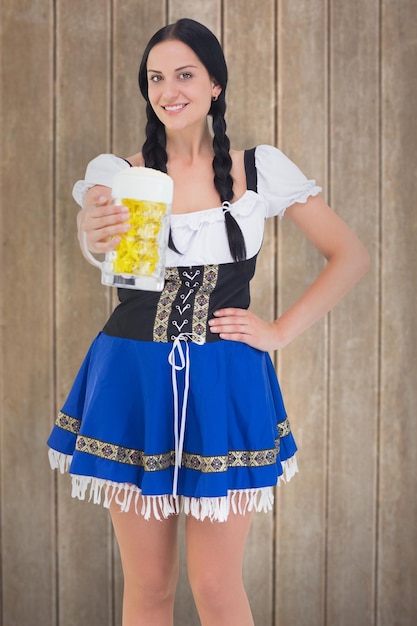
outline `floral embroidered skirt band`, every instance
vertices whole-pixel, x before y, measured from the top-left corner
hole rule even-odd
[[[198,519],[225,521],[230,513],[243,513],[248,510],[272,510],[274,487],[282,480],[289,480],[297,470],[295,458],[296,447],[285,411],[275,370],[268,354],[242,343],[222,340],[210,334],[207,322],[214,310],[223,306],[248,306],[248,291],[245,284],[255,268],[253,260],[236,274],[234,291],[222,287],[221,276],[236,271],[235,265],[168,270],[165,290],[160,294],[121,291],[121,301],[103,330],[92,343],[48,440],[50,465],[72,475],[72,496],[82,499],[87,497],[108,508],[113,501],[124,511],[133,509],[145,517],[165,518],[182,510]],[[146,312],[146,321],[139,319]]]

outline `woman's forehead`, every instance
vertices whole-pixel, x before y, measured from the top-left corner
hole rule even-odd
[[[167,40],[154,46],[149,53],[147,64],[147,70],[162,71],[179,69],[189,65],[193,65],[200,68],[202,64],[198,57],[190,47],[182,42],[177,40]]]

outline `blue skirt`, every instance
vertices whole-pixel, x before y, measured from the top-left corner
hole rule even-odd
[[[200,345],[194,342],[159,343],[121,338],[100,333],[92,344],[48,440],[51,465],[72,474],[73,496],[83,499],[89,488],[90,498],[107,506],[115,500],[125,512],[132,506],[146,517],[165,517],[183,510],[199,519],[226,520],[231,511],[243,513],[247,510],[269,510],[273,504],[273,488],[282,478],[288,480],[297,470],[294,456],[296,447],[285,411],[275,371],[268,354],[240,342],[222,341]]]

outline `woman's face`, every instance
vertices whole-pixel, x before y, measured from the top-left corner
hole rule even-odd
[[[175,40],[168,40],[153,47],[149,54],[147,64],[148,88],[148,95],[150,103],[157,116],[165,126],[167,130],[177,131],[194,126],[198,127],[206,123],[207,115],[213,98],[219,95],[221,89],[209,75],[206,68],[192,49],[182,42]]]

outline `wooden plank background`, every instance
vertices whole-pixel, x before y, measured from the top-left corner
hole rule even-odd
[[[71,188],[93,156],[110,150],[124,156],[139,150],[143,136],[144,108],[137,87],[137,70],[144,44],[158,27],[185,15],[205,22],[222,40],[229,66],[228,131],[236,149],[263,143],[276,144],[322,185],[324,196],[365,241],[373,260],[371,272],[337,309],[274,358],[298,443],[300,473],[290,485],[278,487],[275,514],[255,516],[245,562],[245,578],[257,626],[411,626],[417,623],[417,505],[415,477],[417,471],[416,284],[417,252],[416,186],[417,102],[417,8],[415,0],[296,0],[88,0],[1,0],[0,194],[1,199],[0,392],[0,626],[120,625],[122,579],[118,553],[106,511],[71,499],[68,480],[50,472],[44,443],[85,351],[113,307],[114,295],[100,286],[97,271],[84,262],[78,250]],[[270,319],[290,304],[323,266],[319,256],[288,223],[269,221],[253,290],[253,310]],[[187,581],[182,536],[181,575],[175,612],[176,625],[195,626],[199,623]]]

